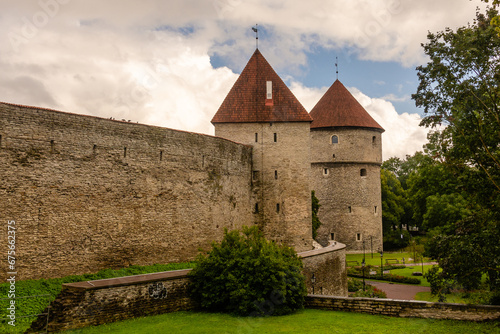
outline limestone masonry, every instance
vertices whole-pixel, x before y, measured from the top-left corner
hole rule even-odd
[[[192,260],[200,247],[207,249],[212,241],[221,240],[224,228],[235,229],[245,225],[258,225],[269,239],[292,245],[300,252],[312,250],[311,209],[311,190],[315,190],[321,205],[319,216],[322,223],[317,239],[324,247],[334,240],[348,246],[340,252],[361,251],[364,243],[375,251],[382,250],[382,221],[380,184],[381,140],[382,129],[355,100],[340,82],[336,81],[309,115],[257,49],[212,120],[217,137],[151,126],[5,103],[0,103],[0,207],[3,221],[16,220],[16,250],[18,279],[36,279],[95,272],[101,269]],[[334,267],[345,276],[345,265],[337,254]],[[7,245],[7,231],[1,229],[0,244]],[[345,286],[343,276],[327,278]],[[7,261],[1,261],[0,269],[7,272]]]

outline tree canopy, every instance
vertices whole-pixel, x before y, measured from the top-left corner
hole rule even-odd
[[[498,13],[495,6],[488,8],[484,14],[478,11],[474,22],[455,31],[449,29],[436,33],[429,33],[427,42],[423,47],[430,60],[426,65],[417,67],[420,82],[416,94],[412,95],[417,106],[423,107],[426,114],[420,125],[442,128],[430,134],[426,154],[434,161],[409,177],[408,186],[415,209],[414,218],[421,221],[424,229],[432,230],[434,236],[428,246],[429,254],[439,261],[442,272],[433,271],[430,278],[436,286],[445,286],[442,280],[450,280],[469,290],[477,288],[483,275],[487,275],[489,287],[493,294],[492,303],[498,302],[500,294],[500,173],[500,38],[497,28]]]

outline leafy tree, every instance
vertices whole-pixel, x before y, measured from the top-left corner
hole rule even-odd
[[[206,254],[200,254],[197,258],[197,265],[190,274],[192,296],[200,305],[204,309],[215,312],[226,312],[244,316],[259,316],[288,314],[302,307],[306,290],[304,278],[301,272],[302,268],[302,263],[293,248],[266,240],[257,227],[243,227],[242,232],[225,230],[223,240],[219,243],[213,243],[211,251]]]
[[[447,29],[441,32],[428,34],[428,41],[423,47],[430,60],[426,65],[417,67],[420,83],[416,94],[412,96],[418,106],[423,107],[427,115],[422,121],[421,125],[430,127],[445,126],[443,130],[431,134],[433,144],[428,146],[428,152],[436,163],[419,170],[419,177],[410,177],[409,181],[412,197],[417,203],[418,215],[430,225],[435,225],[438,220],[446,219],[446,228],[432,238],[428,246],[429,254],[439,261],[442,272],[434,275],[433,279],[452,280],[468,290],[477,288],[483,274],[487,274],[490,291],[499,296],[500,287],[500,197],[500,37],[493,22],[499,16],[496,7],[491,7],[484,14],[477,12],[475,22],[456,30]],[[440,210],[447,210],[453,217],[438,216]],[[449,203],[454,208],[446,208]]]
[[[381,169],[381,181],[382,203],[382,211],[383,233],[385,234],[396,228],[401,228],[402,219],[405,213],[405,208],[408,204],[405,192],[396,176],[392,172],[385,169]]]
[[[317,235],[317,231],[321,225],[321,223],[318,217],[318,213],[319,209],[321,206],[319,203],[319,199],[315,196],[315,192],[314,189],[311,193],[312,205],[312,231],[313,239],[316,239]]]

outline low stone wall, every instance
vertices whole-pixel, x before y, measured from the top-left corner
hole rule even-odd
[[[62,290],[50,307],[50,314],[48,328],[49,333],[60,331],[104,324],[136,317],[153,315],[184,310],[194,309],[195,305],[188,295],[189,269],[181,270],[92,281],[64,284]],[[27,333],[45,332],[46,322],[46,317],[42,316],[32,324]]]
[[[345,257],[345,253],[346,245],[334,241],[330,241],[329,245],[323,248],[300,253],[298,254],[301,258],[303,263],[303,273],[306,278],[306,284],[308,293],[321,295],[340,296],[348,297],[347,282],[347,275]]]
[[[322,309],[338,311],[355,312],[402,317],[408,317],[432,319],[446,319],[476,321],[496,321],[500,320],[500,306],[494,306],[473,305],[459,304],[436,303],[421,301],[410,301],[386,299],[364,298],[335,297],[330,296],[308,295],[305,301],[305,307],[313,309]]]

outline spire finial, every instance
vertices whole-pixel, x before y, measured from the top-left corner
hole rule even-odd
[[[252,29],[256,34],[256,49],[258,49],[258,24],[256,24],[254,28],[253,26]]]
[[[336,70],[336,78],[338,81],[338,72],[339,74],[338,67],[338,56],[336,56],[336,64],[335,62]]]

